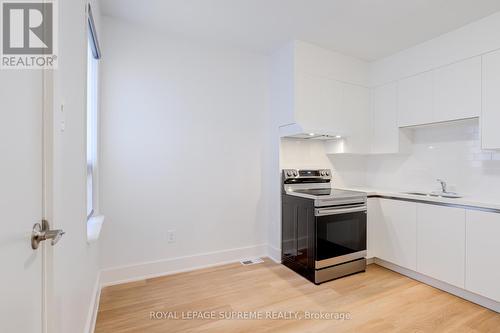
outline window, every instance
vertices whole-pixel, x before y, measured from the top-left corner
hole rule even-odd
[[[97,208],[97,177],[98,135],[98,127],[99,111],[98,94],[99,60],[101,56],[97,35],[90,5],[88,7],[88,39],[87,62],[87,134],[87,152],[87,218],[90,219],[96,214]]]

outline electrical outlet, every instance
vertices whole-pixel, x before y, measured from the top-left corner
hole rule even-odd
[[[168,230],[167,233],[167,242],[170,243],[174,243],[175,241],[175,230]]]

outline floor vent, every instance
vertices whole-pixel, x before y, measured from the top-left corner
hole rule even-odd
[[[250,265],[262,263],[264,261],[260,258],[253,258],[251,259],[245,259],[240,261],[241,264],[244,265]]]

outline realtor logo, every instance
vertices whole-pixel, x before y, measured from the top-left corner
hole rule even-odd
[[[56,47],[55,43],[56,21],[57,15],[56,10],[56,4],[51,0],[43,0],[35,1],[26,0],[22,1],[4,1],[1,3],[2,33],[2,49],[1,68],[29,69],[50,68],[55,68],[57,57],[55,53]]]

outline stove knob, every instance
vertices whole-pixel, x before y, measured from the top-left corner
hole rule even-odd
[[[287,171],[287,176],[290,177],[292,176],[292,171]]]
[[[325,172],[323,169],[320,173],[321,176],[325,176]]]

